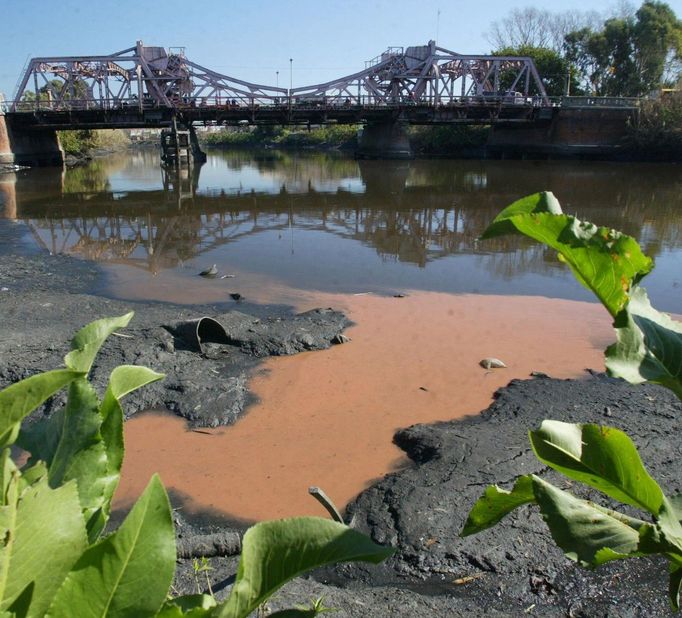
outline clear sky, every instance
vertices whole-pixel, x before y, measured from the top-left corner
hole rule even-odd
[[[582,0],[547,1],[511,0],[4,0],[0,0],[0,89],[9,99],[25,62],[30,56],[53,55],[94,55],[112,53],[133,46],[138,38],[151,45],[185,47],[188,58],[213,70],[253,82],[289,87],[289,58],[293,58],[293,87],[321,82],[363,69],[365,60],[373,58],[390,46],[423,45],[438,34],[438,44],[460,53],[487,53],[491,48],[485,37],[491,22],[505,16],[513,8],[532,5],[551,10],[603,10],[616,5],[616,1]],[[669,0],[668,4],[682,17],[682,0]]]

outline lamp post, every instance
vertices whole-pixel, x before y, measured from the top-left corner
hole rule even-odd
[[[276,86],[279,87],[279,71],[276,71]]]
[[[292,90],[293,86],[293,59],[291,58],[289,59],[290,65],[290,90]]]

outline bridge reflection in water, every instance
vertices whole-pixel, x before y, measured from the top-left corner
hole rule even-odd
[[[162,171],[155,151],[142,151],[95,160],[87,166],[68,170],[40,169],[5,178],[0,187],[6,217],[25,221],[37,246],[50,252],[72,254],[109,265],[148,272],[152,276],[171,269],[229,261],[247,272],[258,273],[298,288],[331,291],[388,291],[400,288],[434,289],[453,292],[528,293],[585,298],[577,288],[565,285],[566,274],[551,251],[521,238],[510,237],[479,243],[477,237],[501,208],[523,195],[542,189],[553,189],[568,212],[630,233],[663,265],[660,280],[650,276],[658,301],[674,312],[682,305],[682,279],[675,279],[673,263],[682,254],[682,182],[675,166],[479,161],[360,161],[325,155],[293,156],[268,150],[265,154],[212,152],[205,166],[182,171],[179,177]]]

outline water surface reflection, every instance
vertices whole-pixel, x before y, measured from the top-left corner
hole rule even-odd
[[[536,294],[554,297],[590,299],[548,250],[523,238],[505,238],[479,243],[478,236],[499,210],[522,195],[545,189],[553,190],[568,212],[633,234],[658,263],[647,284],[655,302],[667,310],[679,312],[682,305],[682,272],[678,265],[682,249],[682,182],[676,165],[500,161],[362,161],[322,154],[297,156],[271,151],[263,153],[213,152],[204,166],[177,178],[160,169],[157,151],[149,149],[112,156],[66,172],[34,169],[4,179],[0,186],[6,216],[24,221],[31,233],[27,241],[52,252],[65,252],[101,262],[110,275],[103,293],[125,298],[171,298],[177,301],[198,302],[204,290],[213,301],[216,282],[205,282],[200,289],[193,279],[197,271],[215,262],[223,273],[237,274],[240,291],[253,292],[256,287],[278,284],[294,289],[333,292],[387,292],[404,289],[505,294]],[[191,298],[182,293],[191,280]]]

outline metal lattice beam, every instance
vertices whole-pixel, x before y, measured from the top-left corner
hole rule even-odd
[[[186,58],[183,50],[175,51],[143,45],[139,40],[135,46],[107,56],[52,57],[34,58],[28,64],[10,106],[11,111],[101,109],[107,110],[128,107],[151,108],[222,107],[295,105],[354,106],[452,105],[477,99],[498,100],[509,104],[534,102],[549,106],[546,90],[531,58],[462,55],[437,46],[433,40],[424,46],[390,49],[366,64],[365,70],[321,84],[289,89],[252,83],[215,72]]]

